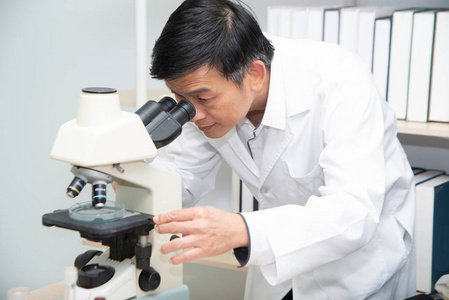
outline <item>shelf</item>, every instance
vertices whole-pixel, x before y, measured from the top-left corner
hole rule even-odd
[[[427,122],[428,123],[420,122],[411,122],[403,120],[398,120],[398,133],[403,134],[417,135],[424,136],[430,136],[434,137],[449,138],[449,123]]]

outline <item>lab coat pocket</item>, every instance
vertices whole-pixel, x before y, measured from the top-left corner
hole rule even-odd
[[[386,280],[387,276],[387,268],[385,260],[381,250],[378,246],[379,241],[372,240],[370,243],[353,253],[343,258],[315,269],[315,278],[320,287],[331,299],[352,300],[361,300],[376,292],[382,287]]]
[[[321,168],[319,164],[316,164],[310,171],[302,170],[291,163],[287,161],[284,161],[284,166],[286,170],[288,177],[285,177],[290,179],[289,188],[290,189],[289,193],[291,197],[297,198],[299,197],[305,200],[303,206],[312,195],[318,195],[318,188],[324,184],[324,176]]]

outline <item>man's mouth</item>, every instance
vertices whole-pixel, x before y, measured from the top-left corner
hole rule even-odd
[[[216,124],[211,124],[213,125],[203,126],[198,126],[198,127],[201,131],[206,132],[212,129],[212,127]]]

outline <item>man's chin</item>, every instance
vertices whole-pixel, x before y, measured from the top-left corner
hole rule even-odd
[[[217,139],[223,137],[229,130],[226,131],[222,130],[221,131],[215,130],[210,130],[212,131],[203,132],[204,135],[208,138],[213,139]]]
[[[222,137],[226,134],[225,133],[223,134],[214,134],[207,132],[209,133],[204,133],[204,135],[208,138],[213,139],[217,139]]]

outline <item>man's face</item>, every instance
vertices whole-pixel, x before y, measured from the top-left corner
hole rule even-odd
[[[248,83],[250,79],[248,75],[245,76],[241,87],[223,77],[216,69],[203,66],[195,71],[178,79],[166,80],[166,85],[175,94],[177,101],[184,99],[188,100],[195,106],[196,114],[192,120],[205,135],[210,138],[219,138],[223,136],[248,114],[254,101],[254,95]]]

